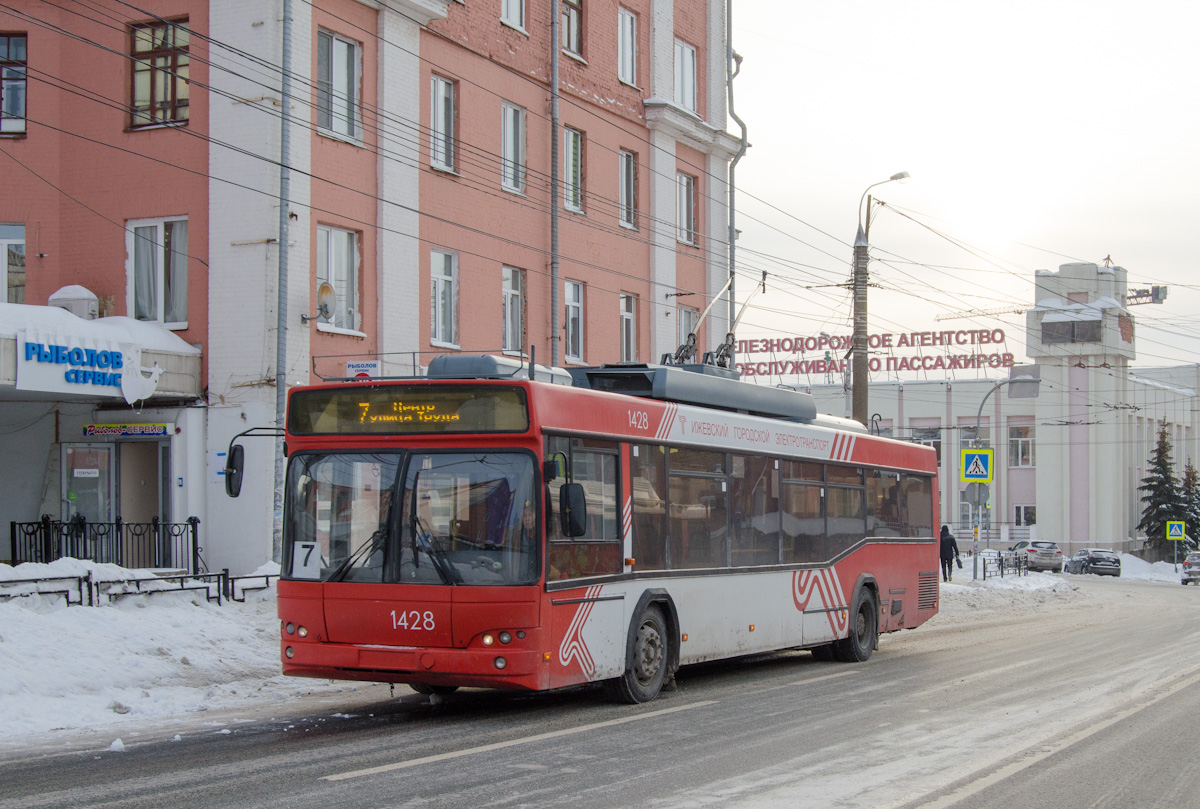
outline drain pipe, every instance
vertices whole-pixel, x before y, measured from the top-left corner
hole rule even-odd
[[[285,419],[286,397],[288,290],[289,256],[290,147],[291,59],[292,35],[292,0],[283,0],[282,11],[281,97],[278,266],[277,295],[277,340],[275,385],[276,389],[275,416],[276,425],[281,431],[275,445],[272,548],[272,561],[281,562],[284,482],[284,444],[282,434]]]
[[[555,368],[559,363],[559,183],[559,148],[560,130],[559,107],[559,68],[561,48],[560,17],[560,0],[553,0],[551,7],[551,116],[552,128],[551,151],[551,191],[550,195],[551,255],[551,331],[550,336],[551,360],[550,365]]]
[[[735,113],[734,104],[733,81],[740,71],[742,57],[734,52],[732,45],[732,12],[733,0],[726,0],[727,90],[728,115],[739,126],[741,134],[739,148],[731,160],[728,171],[728,223],[729,303],[728,319],[729,333],[733,334],[736,311],[735,284],[735,247],[736,243],[735,208],[735,186],[736,166],[748,149],[747,126]],[[734,357],[731,352],[729,359],[729,368],[734,367]]]

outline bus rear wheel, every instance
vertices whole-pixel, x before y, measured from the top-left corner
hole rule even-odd
[[[661,608],[655,604],[648,604],[637,621],[632,647],[632,658],[624,673],[618,677],[605,682],[606,689],[610,697],[618,701],[633,704],[643,703],[655,699],[662,689],[669,664],[669,642],[665,622]]]
[[[458,686],[415,684],[410,684],[409,687],[417,693],[427,695],[448,695],[458,690]]]
[[[856,600],[856,605],[850,617],[849,633],[847,638],[835,642],[833,646],[836,658],[842,662],[864,662],[869,659],[875,646],[878,633],[878,612],[874,594],[868,588],[861,589]]]

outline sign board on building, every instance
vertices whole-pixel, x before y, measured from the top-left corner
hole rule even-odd
[[[18,332],[17,351],[16,386],[18,390],[106,397],[123,397],[130,403],[148,398],[155,392],[161,370],[156,365],[148,378],[141,373],[141,348],[94,336],[30,329]]]
[[[169,435],[167,423],[143,423],[141,424],[84,424],[83,429],[84,436],[95,437],[165,437]]]
[[[381,364],[379,360],[368,360],[356,361],[346,360],[346,378],[360,378],[367,379],[379,376]]]
[[[962,449],[960,463],[961,481],[967,483],[977,482],[984,483],[991,483],[993,479],[993,459],[994,449]]]
[[[1167,521],[1167,539],[1170,541],[1181,541],[1185,539],[1185,521]]]

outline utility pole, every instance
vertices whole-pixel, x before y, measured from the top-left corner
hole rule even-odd
[[[852,418],[866,426],[869,421],[869,371],[867,317],[869,226],[872,199],[867,193],[872,188],[892,181],[905,182],[910,176],[908,172],[902,170],[886,180],[869,185],[861,197],[858,212],[858,229],[854,244],[852,282],[853,294],[852,381]],[[863,212],[864,199],[867,203],[865,218]]]

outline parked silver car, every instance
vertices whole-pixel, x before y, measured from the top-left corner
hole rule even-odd
[[[1189,552],[1182,565],[1181,572],[1181,582],[1184,586],[1190,583],[1200,583],[1200,552],[1195,551]]]
[[[1020,541],[1008,550],[1025,555],[1028,570],[1062,572],[1064,565],[1064,555],[1055,542],[1039,540],[1035,541]]]

